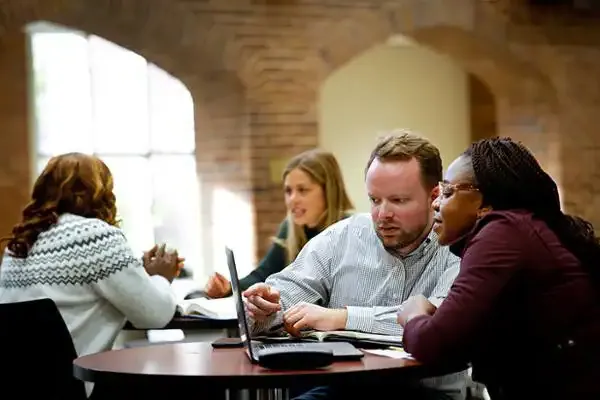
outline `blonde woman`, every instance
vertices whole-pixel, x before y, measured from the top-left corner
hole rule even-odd
[[[264,282],[267,277],[280,271],[292,262],[305,244],[324,229],[348,216],[354,207],[346,191],[340,168],[335,156],[331,153],[320,149],[314,149],[299,154],[290,160],[283,172],[285,202],[287,209],[287,217],[281,224],[271,247],[256,269],[240,281],[242,291],[258,282]],[[213,299],[231,295],[231,284],[223,275],[216,273],[209,280],[205,288],[206,294]]]

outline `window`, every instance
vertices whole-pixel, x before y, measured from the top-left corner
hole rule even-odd
[[[199,183],[196,170],[193,100],[188,90],[181,82],[139,55],[96,36],[40,22],[30,29],[30,40],[33,76],[34,144],[37,177],[51,156],[67,152],[74,151],[97,155],[107,164],[113,173],[119,214],[123,229],[134,250],[140,254],[155,243],[167,242],[170,247],[177,248],[189,267],[201,274],[206,273],[199,270],[201,242]]]

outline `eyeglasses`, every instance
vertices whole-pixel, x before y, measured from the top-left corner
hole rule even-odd
[[[479,191],[476,185],[467,183],[460,183],[452,184],[445,182],[439,182],[438,186],[439,188],[439,194],[444,197],[448,197],[452,196],[455,192],[460,191]]]

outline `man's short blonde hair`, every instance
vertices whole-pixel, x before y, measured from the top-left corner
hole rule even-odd
[[[442,180],[443,168],[439,149],[428,140],[418,134],[404,129],[392,131],[380,138],[376,146],[370,156],[365,170],[365,174],[375,159],[381,162],[408,161],[414,158],[419,162],[422,177],[422,181],[426,189],[432,189]]]

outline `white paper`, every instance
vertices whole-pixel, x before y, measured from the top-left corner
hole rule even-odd
[[[363,352],[365,352],[376,355],[388,357],[396,359],[407,359],[414,360],[414,358],[408,353],[403,350],[376,349],[362,349]]]
[[[173,342],[180,341],[185,339],[185,335],[182,330],[166,329],[164,330],[148,330],[146,334],[149,342],[153,343],[166,342]]]

